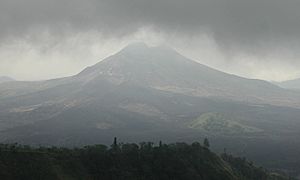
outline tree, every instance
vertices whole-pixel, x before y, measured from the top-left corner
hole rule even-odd
[[[204,143],[204,147],[209,148],[210,146],[210,144],[208,138],[205,138],[204,141],[203,145]]]
[[[114,137],[114,140],[112,146],[111,144],[112,150],[114,150],[115,151],[119,149],[119,147],[117,143],[117,137]]]
[[[117,146],[117,137],[114,137],[113,147],[114,145],[114,147]]]

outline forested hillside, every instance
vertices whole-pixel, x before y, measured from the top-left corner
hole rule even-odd
[[[139,144],[127,143],[128,144],[118,143],[116,138],[110,148],[102,144],[71,149],[54,147],[43,147],[35,148],[14,144],[2,144],[0,150],[0,179],[4,180],[27,179],[33,180],[38,179],[46,180],[65,179],[78,179],[125,180],[170,180],[183,180],[221,180],[284,180],[289,178],[282,175],[271,173],[262,168],[257,168],[253,164],[248,162],[243,158],[237,158],[224,153],[221,157],[213,153],[209,149],[209,143],[206,139],[203,146],[197,142],[190,144],[183,143],[165,144],[161,142],[156,146],[150,142],[144,142]]]

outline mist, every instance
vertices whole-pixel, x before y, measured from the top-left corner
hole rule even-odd
[[[0,27],[0,75],[5,75],[20,80],[38,80],[55,78],[73,75],[78,73],[86,67],[98,62],[131,43],[141,41],[151,45],[165,45],[175,49],[184,55],[198,62],[226,72],[249,78],[254,78],[275,81],[281,81],[300,77],[299,44],[300,23],[298,21],[300,14],[298,10],[299,2],[294,0],[288,0],[288,2],[269,0],[242,1],[238,0],[204,0],[200,1],[190,0],[184,2],[167,0],[159,1],[137,1],[133,0],[117,1],[109,1],[105,0],[99,1],[89,0],[84,2],[67,0],[59,1],[44,1],[31,0],[27,1],[5,0],[0,2]]]

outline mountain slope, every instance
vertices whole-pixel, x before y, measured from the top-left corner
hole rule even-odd
[[[77,75],[72,77],[54,80],[38,82],[17,82],[0,86],[0,99],[12,96],[17,96],[46,91],[51,89],[62,88],[68,86],[77,86],[72,91],[75,93],[79,92],[92,91],[98,88],[104,89],[108,88],[103,86],[117,86],[125,84],[153,89],[192,96],[217,98],[252,103],[267,104],[287,106],[300,107],[299,98],[299,94],[279,88],[265,81],[247,79],[221,72],[195,62],[184,57],[173,50],[162,47],[148,47],[143,44],[134,44],[125,48],[120,52],[106,59],[91,67],[87,68]]]
[[[45,139],[59,135],[58,141],[50,143],[66,144],[72,144],[74,133],[79,134],[94,128],[96,134],[105,130],[113,134],[115,129],[121,128],[123,135],[131,133],[135,130],[146,135],[153,134],[153,130],[163,132],[168,128],[171,134],[174,128],[178,132],[197,132],[198,128],[191,128],[190,124],[204,113],[216,112],[229,118],[228,120],[221,119],[216,121],[235,122],[229,126],[235,125],[255,129],[259,132],[272,133],[271,131],[283,132],[282,127],[290,129],[287,134],[293,134],[299,126],[298,117],[300,100],[300,94],[295,92],[283,89],[264,81],[247,79],[221,72],[195,62],[184,57],[171,49],[163,47],[149,47],[144,44],[133,44],[123,49],[123,50],[74,76],[46,81],[32,82],[21,82],[17,81],[0,84],[0,133],[3,134],[2,140],[21,140],[38,143],[43,142],[40,138]],[[61,128],[53,129],[59,125],[71,131],[69,143],[61,139],[67,131],[56,132]],[[135,125],[151,127],[149,131],[139,130]],[[136,122],[130,122],[130,119],[136,119]],[[89,135],[85,133],[84,137],[88,139]],[[266,119],[261,123],[259,119]]]
[[[115,55],[81,72],[77,77],[81,78],[92,79],[102,78],[116,84],[131,83],[149,87],[159,90],[194,96],[205,97],[212,97],[254,103],[261,103],[279,105],[299,106],[299,101],[295,101],[294,97],[300,97],[299,94],[283,90],[265,81],[247,79],[221,72],[195,62],[184,57],[169,48],[159,47],[150,48],[142,44],[134,44],[124,49]]]
[[[75,76],[39,82],[13,82],[0,85],[0,131],[4,134],[2,139],[10,139],[21,140],[17,137],[25,139],[32,139],[32,134],[39,139],[41,133],[51,137],[57,135],[64,136],[65,131],[53,133],[53,128],[59,124],[67,129],[73,127],[81,132],[85,127],[89,129],[97,127],[94,131],[103,130],[101,124],[111,131],[106,133],[113,133],[112,129],[124,128],[123,133],[129,135],[134,128],[130,127],[134,124],[140,124],[140,126],[151,126],[152,130],[144,134],[152,134],[153,128],[163,132],[168,126],[170,130],[184,127],[184,131],[193,131],[186,121],[193,121],[203,113],[215,112],[228,113],[235,107],[234,124],[257,129],[261,132],[265,132],[271,129],[281,131],[282,127],[290,128],[287,123],[281,124],[280,120],[274,121],[278,117],[287,118],[282,115],[270,115],[262,113],[262,108],[266,111],[279,109],[274,106],[297,107],[300,102],[300,94],[283,89],[264,81],[247,79],[221,72],[187,59],[171,49],[163,47],[149,47],[144,44],[133,44],[114,55],[93,66],[87,68]],[[293,113],[289,115],[287,121],[295,127],[299,127],[299,123],[296,118],[299,114],[297,110],[290,109]],[[127,119],[131,119],[131,115],[142,120],[138,122],[121,122]],[[257,118],[268,118],[265,124],[256,121]],[[26,129],[36,130],[25,136]],[[256,113],[260,113],[260,117],[253,117]],[[151,123],[144,121],[144,119],[151,119]],[[68,143],[58,140],[59,144]],[[247,113],[244,109],[254,113]],[[264,131],[257,125],[264,127]],[[42,140],[35,140],[37,144]],[[85,118],[89,123],[83,122]],[[268,120],[272,116],[273,121]],[[24,131],[19,129],[24,127]],[[167,124],[173,123],[171,126]]]
[[[67,146],[101,143],[110,143],[110,138],[116,136],[120,137],[126,141],[158,140],[171,141],[193,141],[204,136],[212,137],[216,142],[216,150],[221,150],[225,147],[230,147],[233,152],[249,156],[256,160],[264,159],[262,163],[273,162],[277,159],[276,154],[280,151],[282,161],[286,163],[269,164],[269,167],[281,168],[292,163],[300,163],[300,158],[297,153],[300,149],[300,123],[299,119],[300,115],[300,93],[284,89],[264,81],[247,79],[221,72],[195,62],[184,57],[171,49],[163,47],[148,47],[143,44],[133,44],[114,55],[86,69],[74,76],[46,81],[32,82],[21,82],[17,81],[0,84],[0,142],[17,142],[37,145],[41,144]],[[266,152],[273,155],[260,157]],[[279,150],[273,147],[287,147]]]

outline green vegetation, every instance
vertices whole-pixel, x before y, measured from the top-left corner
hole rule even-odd
[[[192,121],[189,125],[190,128],[198,129],[212,132],[216,133],[227,134],[234,134],[249,133],[253,133],[262,132],[262,130],[258,128],[245,125],[241,123],[237,120],[232,117],[229,117],[223,114],[214,112],[207,112],[209,113],[204,113],[196,119]]]
[[[161,141],[157,147],[152,142],[143,142],[138,145],[133,143],[118,143],[116,137],[110,148],[104,145],[96,145],[73,149],[52,147],[43,147],[35,148],[15,144],[9,145],[3,143],[0,147],[0,180],[28,179],[33,180],[39,179],[43,180],[68,179],[66,180],[80,179],[123,180],[202,180],[282,180],[289,179],[282,176],[270,173],[262,168],[258,168],[244,159],[234,157],[230,155],[224,154],[221,157],[211,152],[208,148],[209,144],[208,139],[204,141],[206,145],[204,146],[196,142],[189,145],[185,143],[163,144]]]

